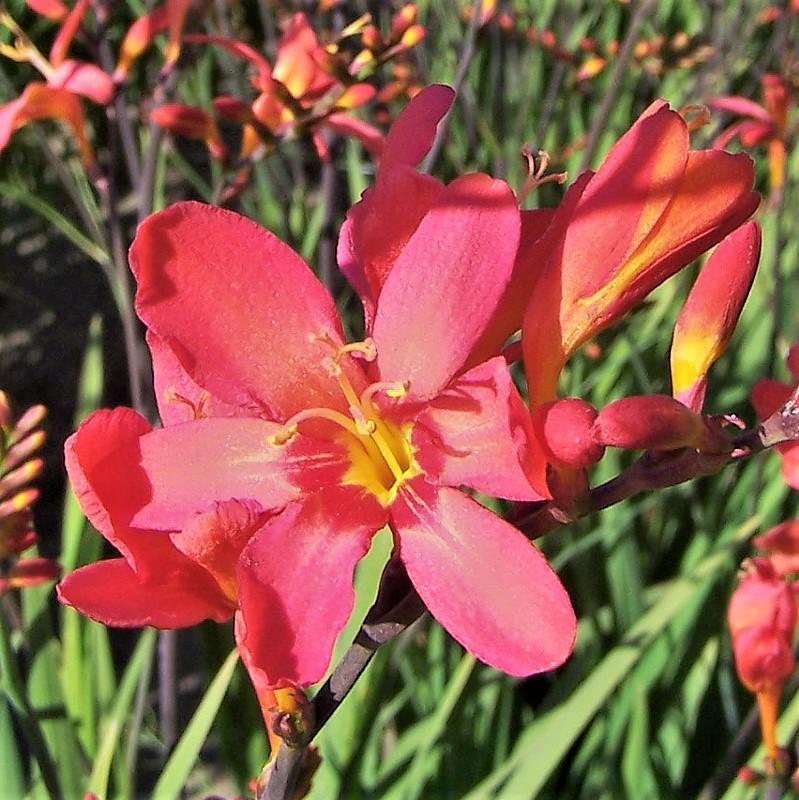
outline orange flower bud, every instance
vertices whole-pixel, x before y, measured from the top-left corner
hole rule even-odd
[[[754,539],[754,545],[761,550],[765,551],[776,572],[782,577],[799,571],[799,519],[791,519],[782,522],[769,529],[763,534]]]

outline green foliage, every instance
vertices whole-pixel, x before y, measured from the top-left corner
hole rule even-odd
[[[737,685],[725,623],[726,604],[751,535],[797,512],[796,496],[781,483],[776,455],[765,455],[694,483],[638,497],[547,536],[540,544],[564,579],[581,619],[575,654],[566,666],[550,675],[517,682],[476,662],[427,618],[381,649],[316,741],[323,759],[309,797],[467,800],[533,798],[678,798],[696,796],[718,768],[736,757],[732,744],[753,701]],[[200,686],[201,696],[180,700],[186,723],[171,753],[162,744],[151,681],[157,668],[155,631],[145,630],[133,641],[52,603],[50,587],[27,589],[0,619],[0,792],[7,798],[79,797],[88,790],[103,798],[134,798],[149,790],[155,799],[244,791],[267,757],[266,739],[252,688],[237,660],[228,628],[206,632],[185,677]],[[489,25],[477,33],[475,52],[433,173],[445,180],[479,168],[504,177],[517,188],[524,179],[521,144],[549,150],[556,169],[577,175],[597,106],[612,87],[613,62],[593,80],[579,84],[573,68],[529,40],[526,25],[552,29],[565,47],[575,53],[585,35],[603,44],[624,37],[632,9],[619,2],[500,2],[520,12],[512,34]],[[751,38],[732,34],[743,25],[739,5],[673,0],[656,4],[639,38],[685,32],[717,46],[707,63],[652,73],[636,60],[627,64],[599,142],[594,165],[653,97],[664,96],[676,107],[728,92],[758,99],[757,75],[779,66],[763,25]],[[747,393],[760,376],[784,377],[784,347],[799,336],[799,242],[796,219],[799,154],[793,149],[784,204],[760,208],[764,246],[761,270],[731,347],[711,373],[708,410],[735,413],[754,423]],[[319,188],[321,167],[303,138],[254,164],[251,182],[233,205],[292,243],[312,265],[332,243],[325,214],[331,210],[336,231],[346,209],[371,183],[375,165],[352,139],[335,152],[336,199],[329,210]],[[599,355],[577,354],[563,378],[564,393],[582,396],[599,406],[624,395],[668,391],[669,334],[694,272],[674,277],[615,329],[598,337]],[[70,170],[69,188],[58,184],[51,169],[29,167],[35,136],[21,133],[23,154],[3,153],[2,204],[37,216],[51,248],[75,247],[90,268],[112,269],[113,260],[92,186],[78,169]],[[220,169],[177,138],[157,150],[152,208],[160,208],[181,197],[212,200],[220,190]],[[453,81],[466,30],[462,3],[418,3],[428,33],[417,58],[426,81]],[[74,425],[112,396],[114,363],[106,355],[109,322],[97,299],[78,385]],[[102,542],[68,493],[62,515],[60,560],[66,572],[103,556]],[[392,542],[383,532],[358,570],[356,609],[336,648],[334,665],[355,636],[371,603]],[[220,75],[230,79],[226,56],[209,50],[186,64],[179,99],[208,108]],[[609,479],[629,463],[628,456],[610,452],[591,476],[595,484]],[[781,742],[790,742],[799,728],[799,700],[793,698],[779,723]],[[563,192],[545,184],[531,195],[525,206],[555,206]],[[361,324],[352,293],[343,288],[336,298],[354,332]],[[130,90],[132,102],[142,102],[156,77],[152,68]],[[758,768],[764,756],[751,736],[744,754]],[[724,800],[744,798],[748,791],[726,779]],[[66,195],[81,197],[85,214],[64,210]],[[767,175],[762,150],[757,153],[760,188],[765,194]],[[767,3],[755,2],[744,7],[749,22]],[[154,133],[142,125],[139,142],[145,152]],[[11,72],[4,83],[20,89],[26,80]],[[708,145],[710,133],[694,133],[696,144]],[[12,2],[11,11],[22,19],[25,4]],[[127,302],[112,278],[116,304]]]

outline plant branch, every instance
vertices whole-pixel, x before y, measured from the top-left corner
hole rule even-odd
[[[729,453],[704,453],[691,449],[668,451],[647,451],[624,472],[591,490],[576,516],[565,514],[552,500],[518,504],[510,520],[530,538],[536,538],[552,530],[572,522],[577,518],[595,513],[645,491],[669,487],[700,477],[715,474],[725,466],[783,442],[799,440],[799,386],[785,405],[757,427],[731,439]]]

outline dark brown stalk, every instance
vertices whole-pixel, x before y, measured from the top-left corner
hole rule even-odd
[[[611,108],[617,99],[628,64],[632,54],[640,26],[655,5],[655,0],[639,0],[631,16],[628,29],[614,64],[613,70],[605,93],[596,112],[587,137],[580,166],[578,171],[582,172],[589,168],[594,156],[601,136],[604,130]]]
[[[119,85],[115,94],[113,104],[106,107],[106,113],[110,128],[118,131],[121,142],[131,186],[135,192],[138,188],[140,169],[139,155],[136,139],[127,109],[124,85]],[[112,51],[107,36],[107,28],[110,11],[109,3],[104,0],[94,0],[93,5],[97,24],[96,37],[100,65],[107,74],[113,74],[115,65]]]
[[[480,0],[474,0],[471,7],[472,14],[468,27],[452,84],[453,89],[458,93],[466,77],[471,62],[475,52],[476,39],[479,25],[480,8],[481,4]],[[446,137],[448,124],[452,111],[451,109],[439,125],[432,145],[420,168],[422,172],[430,172],[437,159]]]

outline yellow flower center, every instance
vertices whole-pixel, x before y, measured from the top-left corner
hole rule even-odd
[[[391,398],[399,398],[407,394],[408,385],[401,383],[377,382],[370,385],[358,396],[340,364],[341,358],[347,353],[357,354],[360,358],[370,361],[376,357],[375,345],[371,339],[338,347],[327,339],[322,339],[334,349],[334,356],[325,363],[325,367],[336,379],[348,403],[349,416],[331,408],[308,408],[294,415],[268,440],[272,446],[282,446],[296,435],[299,423],[320,419],[334,423],[341,429],[334,438],[347,449],[350,465],[342,479],[342,484],[360,486],[372,493],[383,506],[389,506],[394,500],[400,485],[422,472],[414,458],[414,452],[410,439],[413,424],[409,422],[399,424],[383,416],[374,400],[375,394],[382,393]]]

